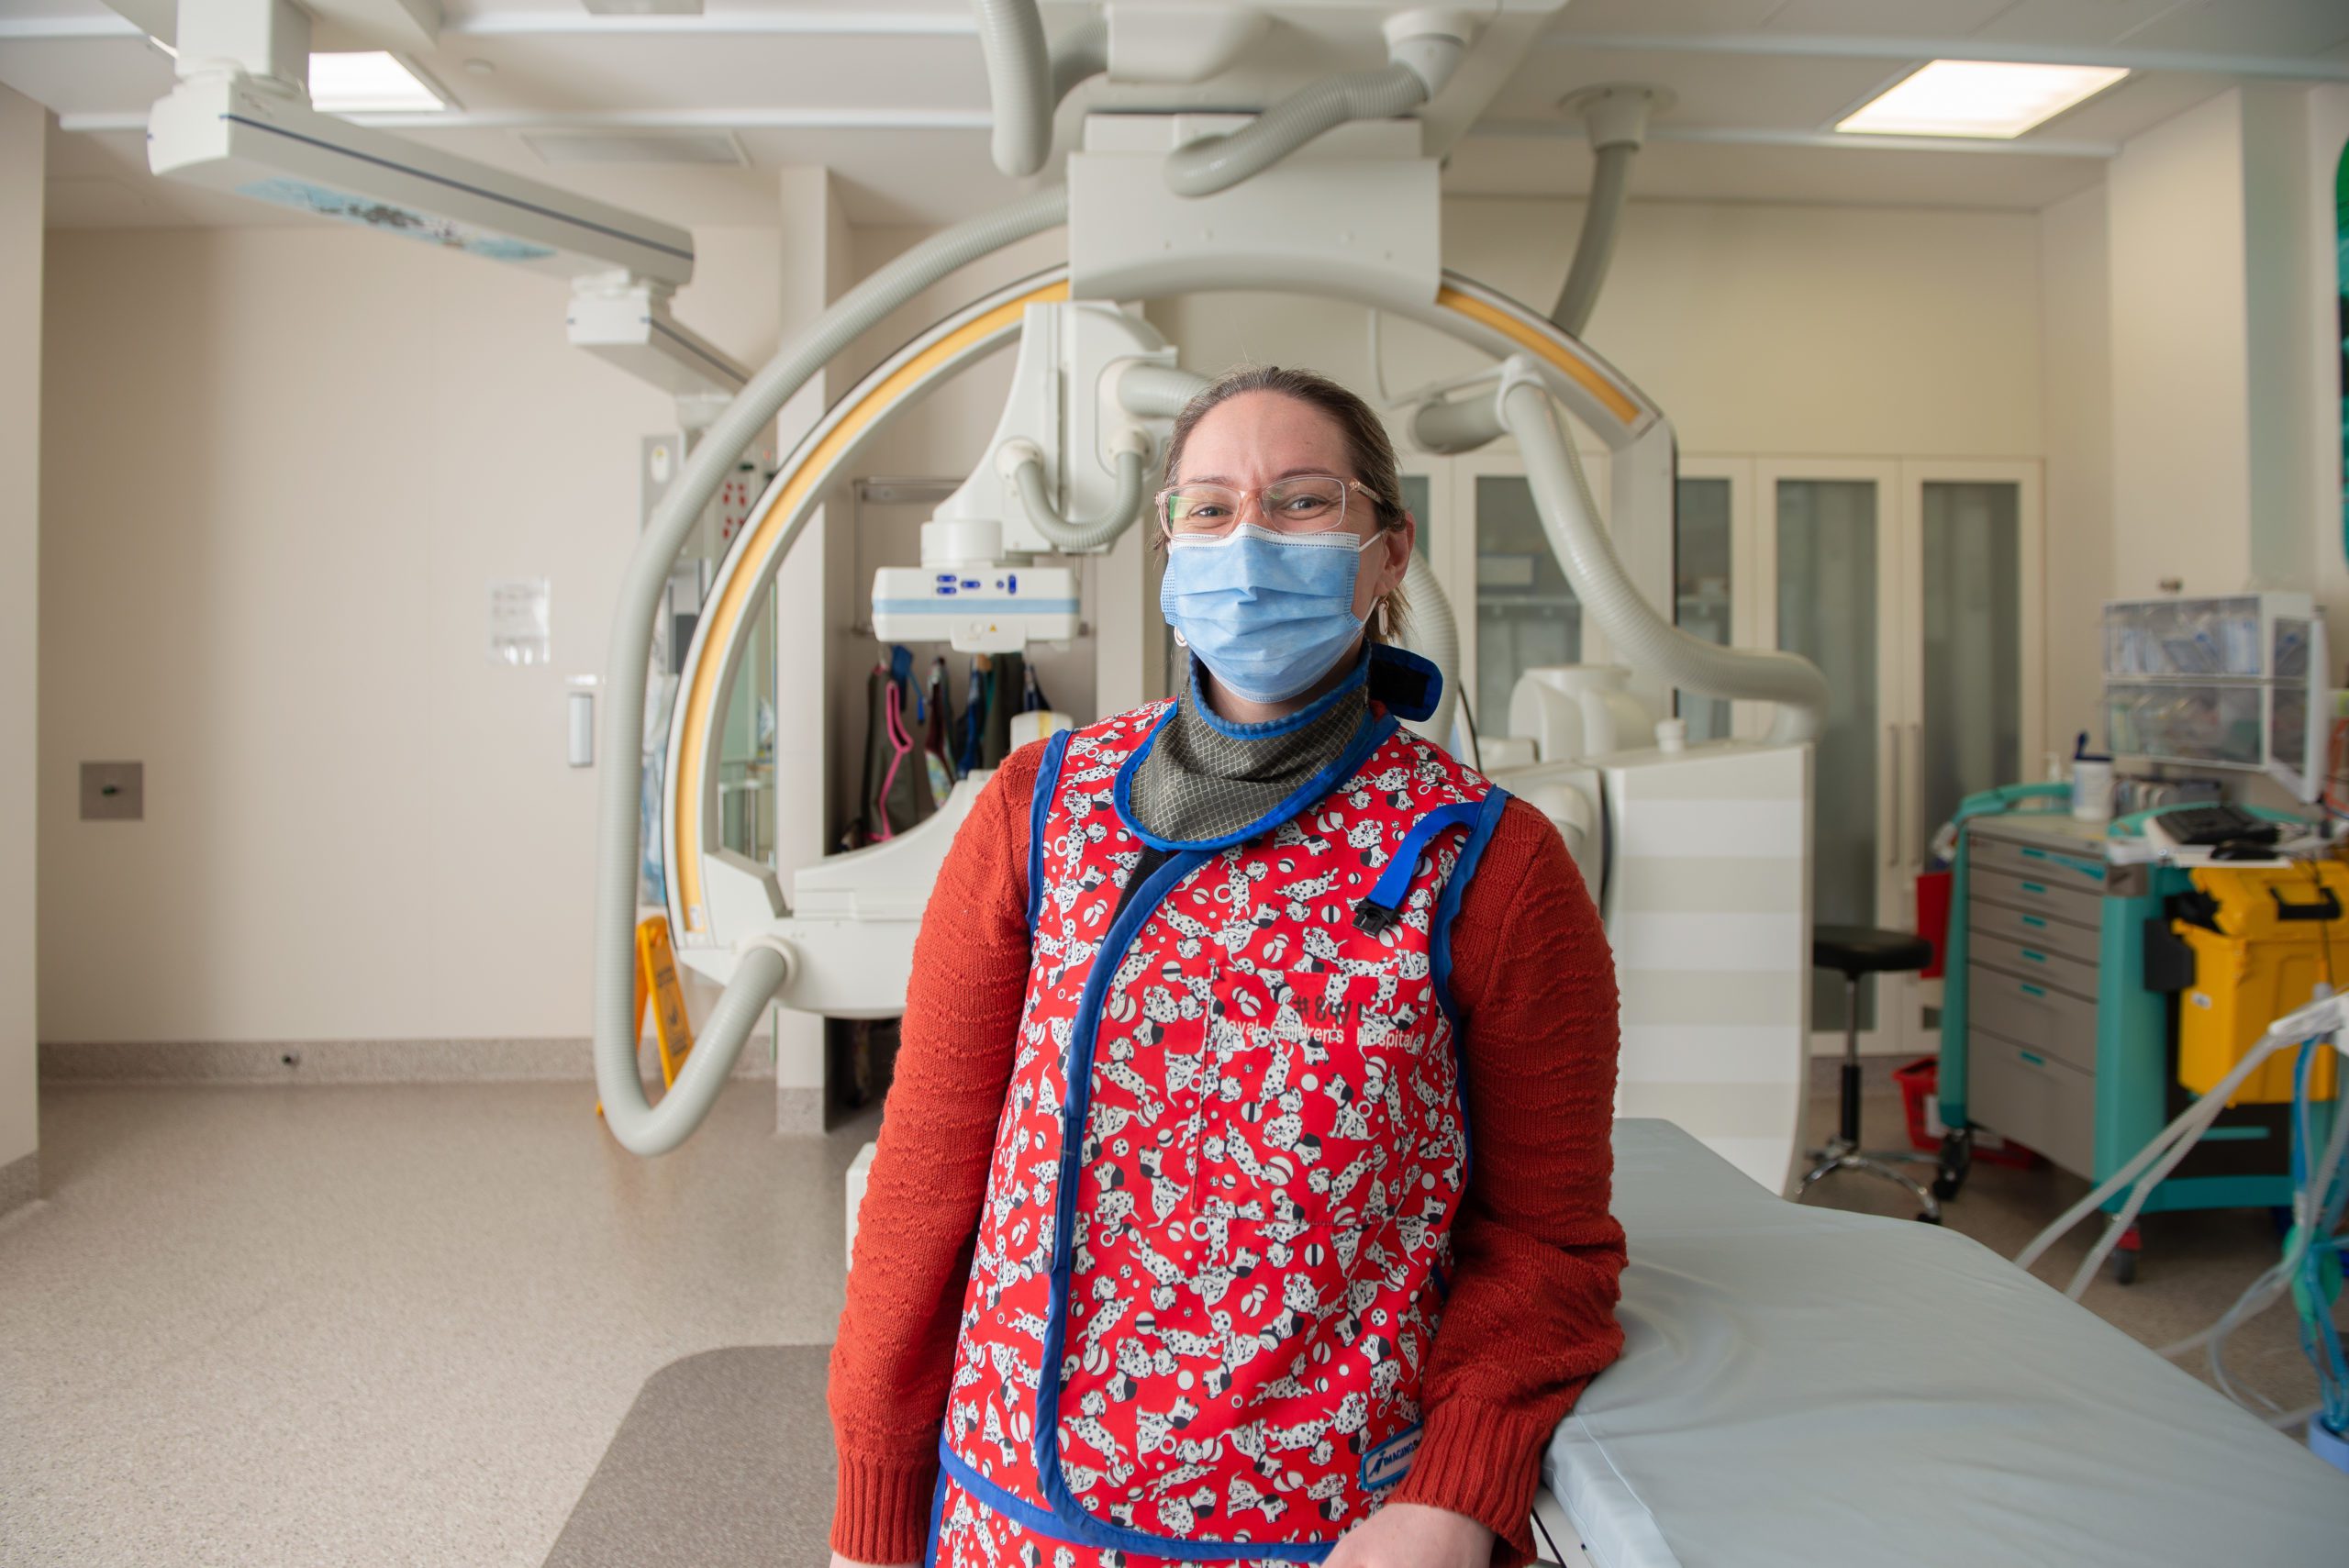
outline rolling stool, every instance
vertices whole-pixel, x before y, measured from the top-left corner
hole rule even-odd
[[[1838,971],[1847,983],[1846,1047],[1841,1072],[1841,1106],[1838,1131],[1825,1148],[1809,1151],[1816,1162],[1800,1182],[1797,1196],[1798,1203],[1817,1183],[1840,1171],[1857,1171],[1897,1184],[1912,1194],[1920,1204],[1920,1221],[1941,1224],[1939,1202],[1925,1186],[1895,1169],[1889,1162],[1918,1158],[1903,1153],[1861,1151],[1860,1141],[1859,989],[1864,974],[1920,971],[1932,961],[1932,944],[1911,933],[1862,927],[1823,926],[1813,928],[1813,967]]]

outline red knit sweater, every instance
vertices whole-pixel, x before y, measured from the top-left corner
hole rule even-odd
[[[1531,1558],[1528,1517],[1543,1447],[1586,1383],[1620,1353],[1622,1334],[1611,1316],[1625,1253],[1622,1231],[1609,1213],[1611,1106],[1619,1038],[1611,958],[1598,915],[1556,831],[1536,809],[1512,799],[1476,868],[1453,926],[1452,990],[1464,1020],[1464,1086],[1475,1152],[1470,1188],[1453,1231],[1456,1273],[1422,1382],[1423,1431],[1412,1467],[1389,1497],[1472,1516],[1497,1533],[1496,1564],[1510,1568]],[[962,1301],[1030,964],[1026,913],[1030,803],[1041,743],[1014,752],[986,787],[948,852],[918,940],[896,1073],[863,1207],[829,1385],[840,1469],[831,1545],[855,1562],[898,1565],[921,1560]]]

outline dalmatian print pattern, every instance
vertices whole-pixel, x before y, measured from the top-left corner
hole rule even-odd
[[[1427,811],[1484,797],[1490,785],[1436,749],[1397,729],[1320,803],[1254,840],[1211,854],[1161,895],[1121,952],[1102,948],[1144,846],[1115,806],[1114,783],[1167,706],[1161,703],[1074,733],[1039,835],[1041,892],[1028,993],[963,1316],[943,1444],[962,1465],[1017,1502],[1163,1539],[1270,1544],[1325,1543],[1373,1509],[1401,1465],[1365,1482],[1364,1455],[1410,1440],[1466,1169],[1467,1143],[1451,1028],[1437,1001],[1431,963],[1435,915],[1468,831],[1450,828],[1426,841],[1398,922],[1376,937],[1354,929],[1354,908]],[[1141,1565],[1156,1560],[1037,1535],[950,1478],[937,1561]],[[1045,1339],[1055,1310],[1065,1312],[1052,1432],[1065,1497],[1055,1509],[1037,1471]],[[1073,1097],[1068,1076],[1087,984],[1107,962],[1085,1092]],[[1073,1171],[1076,1190],[1065,1302],[1052,1298],[1059,1187]],[[1077,1098],[1085,1101],[1075,1150],[1063,1142]]]

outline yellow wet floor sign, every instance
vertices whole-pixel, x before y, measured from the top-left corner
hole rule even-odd
[[[648,1000],[653,1004],[655,1032],[664,1086],[673,1085],[693,1045],[690,1026],[676,971],[665,917],[656,915],[641,921],[637,929],[633,1018],[635,1038],[641,1040]]]

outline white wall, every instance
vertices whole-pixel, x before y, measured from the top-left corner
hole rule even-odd
[[[2070,751],[2065,739],[2084,729],[2101,739],[2099,603],[2113,593],[2111,324],[2106,193],[2100,185],[2053,206],[2039,214],[2043,361],[2046,654],[2045,747],[2026,747],[2026,760],[2047,749]]]
[[[2178,578],[2189,594],[2241,590],[2252,578],[2249,389],[2244,341],[2246,313],[2242,95],[2229,91],[2129,140],[2109,170],[2114,562],[2113,593],[2123,597],[2154,594],[2163,579]]]
[[[638,528],[638,440],[674,423],[670,399],[566,346],[562,281],[323,223],[301,228],[57,233],[50,237],[41,534],[40,1036],[50,1042],[583,1037],[589,1029],[589,926],[596,773],[564,762],[564,682],[603,670],[607,623]],[[739,357],[763,358],[778,328],[780,240],[773,228],[698,234],[703,270],[677,313]],[[485,654],[485,584],[495,577],[551,578],[554,662],[533,670],[494,666]],[[84,758],[144,761],[147,819],[133,825],[74,820],[75,769]]]
[[[0,87],[0,1210],[34,1195],[32,1159],[38,1148],[35,868],[39,597],[44,166],[47,116],[39,105]]]
[[[1634,200],[1627,208],[1612,272],[1586,337],[1668,412],[1686,452],[2032,457],[2040,450],[2036,221],[2027,214]],[[1183,346],[1185,364],[1210,373],[1246,360],[1308,363],[1363,390],[1371,385],[1362,308],[1272,295],[1186,297],[1150,312]],[[1443,204],[1446,264],[1538,308],[1548,308],[1562,280],[1582,215],[1577,202],[1467,197]],[[1477,355],[1410,323],[1386,326],[1386,381],[1395,388],[1478,363]]]

